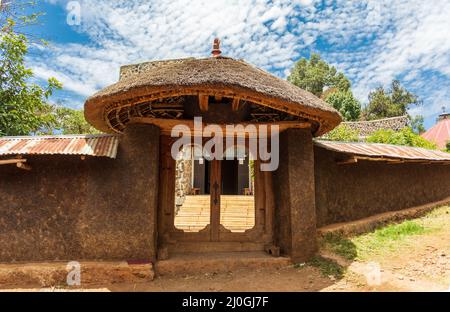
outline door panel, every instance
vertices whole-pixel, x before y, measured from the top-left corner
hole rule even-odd
[[[213,160],[211,163],[211,174],[210,178],[211,184],[210,194],[211,202],[211,218],[210,222],[211,226],[210,229],[211,241],[219,241],[220,221],[220,208],[221,186],[220,188],[221,182],[221,161],[217,160]]]
[[[171,158],[171,146],[173,139],[163,137],[162,141],[160,191],[160,217],[158,222],[160,246],[167,246],[171,252],[180,251],[207,251],[230,250],[234,251],[249,250],[264,250],[264,246],[272,242],[272,224],[273,202],[271,194],[270,174],[262,176],[259,171],[253,172],[253,168],[258,168],[257,161],[253,162],[250,170],[248,158],[243,162],[238,160],[230,162],[215,160],[209,162],[205,160],[202,169],[198,164],[192,163],[193,171],[202,173],[202,178],[192,177],[192,197],[178,203],[195,206],[200,200],[205,207],[202,217],[203,223],[199,225],[195,231],[188,231],[182,227],[180,222],[176,224],[175,220],[177,213],[176,196],[177,182],[176,161]],[[226,215],[234,214],[242,205],[242,201],[220,200],[226,196],[239,197],[245,196],[248,201],[252,195],[254,203],[253,210],[247,209],[247,222],[251,216],[252,224],[247,223],[247,228],[237,230],[235,225],[228,222],[234,218],[225,219]],[[191,216],[197,216],[196,210],[191,210]],[[269,187],[265,192],[266,182]],[[181,166],[185,171],[187,167]],[[223,209],[222,204],[227,205]],[[192,200],[197,203],[192,204]]]

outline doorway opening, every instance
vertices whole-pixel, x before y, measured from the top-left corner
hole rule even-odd
[[[221,181],[222,183],[220,201],[220,222],[223,227],[228,230],[235,233],[243,233],[252,229],[255,225],[255,210],[254,187],[254,176],[252,172],[252,166],[253,162],[250,159],[249,154],[245,152],[245,147],[240,152],[238,147],[234,147],[236,153],[231,158],[228,152],[227,159],[221,161]]]
[[[206,229],[211,223],[211,213],[216,205],[219,218],[216,222],[226,230],[235,233],[242,233],[253,228],[255,224],[254,176],[252,172],[252,164],[249,155],[245,153],[245,148],[240,153],[236,151],[236,156],[227,155],[226,159],[218,161],[214,171],[212,169],[212,161],[194,156],[194,147],[187,147],[192,150],[182,150],[176,162],[175,213],[174,222],[175,228],[184,232],[199,232]],[[211,181],[216,181],[212,187]],[[238,150],[234,146],[232,150]]]

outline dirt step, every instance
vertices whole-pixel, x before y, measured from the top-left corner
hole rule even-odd
[[[170,255],[169,259],[155,262],[155,270],[158,275],[190,275],[210,273],[229,272],[244,268],[252,269],[271,268],[283,268],[292,264],[288,258],[282,257],[275,258],[263,252],[218,252],[214,253],[192,253],[176,254]]]

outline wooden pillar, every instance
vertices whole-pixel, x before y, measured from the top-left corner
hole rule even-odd
[[[278,170],[273,173],[273,180],[276,207],[275,208],[275,242],[281,248],[281,252],[291,257],[294,262],[304,262],[313,256],[317,252],[316,231],[315,194],[314,169],[314,160],[312,136],[309,130],[303,129],[290,129],[280,134],[280,164]]]

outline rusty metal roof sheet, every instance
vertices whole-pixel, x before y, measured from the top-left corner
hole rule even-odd
[[[430,150],[422,148],[386,144],[370,143],[356,143],[316,140],[315,145],[326,149],[341,153],[350,154],[350,155],[377,159],[385,158],[386,159],[392,159],[410,161],[429,161],[450,162],[450,153],[448,153],[436,150]]]
[[[5,155],[82,155],[114,158],[116,157],[119,140],[117,136],[105,134],[98,134],[94,135],[70,135],[48,136],[33,136],[11,137],[0,137],[0,156]]]

